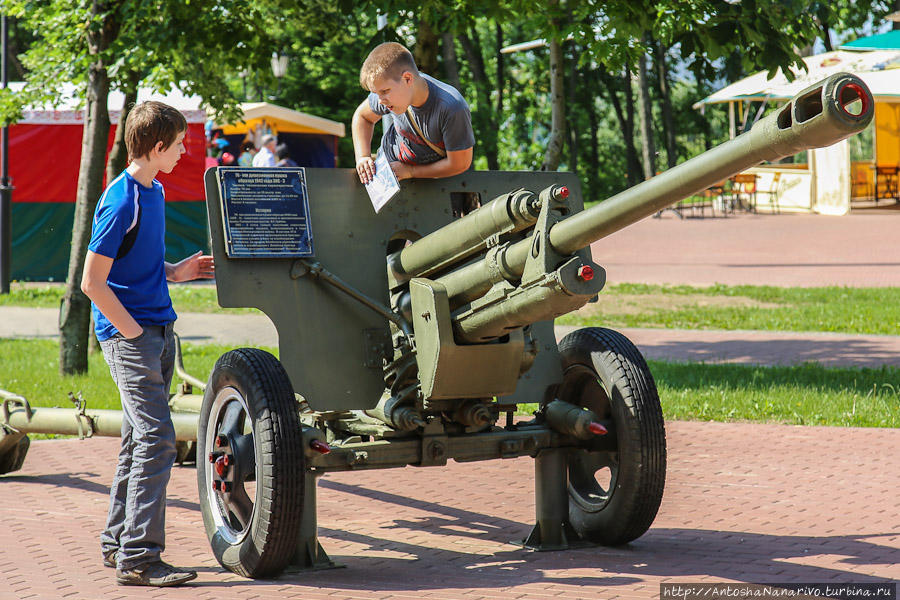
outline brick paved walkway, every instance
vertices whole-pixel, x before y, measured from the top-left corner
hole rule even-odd
[[[3,526],[0,530],[0,599],[46,599],[183,598],[198,599],[437,598],[658,598],[659,582],[746,582],[857,583],[900,579],[900,496],[896,493],[900,468],[900,430],[674,422],[668,424],[669,464],[667,487],[661,511],[649,533],[627,547],[585,549],[563,552],[529,553],[506,542],[525,536],[533,520],[533,461],[527,459],[327,475],[319,484],[319,525],[323,547],[347,568],[288,576],[272,581],[249,581],[223,571],[213,559],[202,529],[193,468],[176,468],[170,485],[167,559],[200,571],[199,579],[187,589],[154,590],[116,587],[112,571],[101,566],[96,536],[103,523],[118,439],[36,441],[21,472],[0,478]]]
[[[894,234],[900,220],[900,207],[895,205],[889,210],[862,210],[840,217],[793,214],[738,214],[727,218],[679,219],[668,211],[659,219],[647,218],[591,245],[594,260],[606,269],[609,284],[617,284],[625,282],[706,286],[718,283],[733,285],[745,284],[790,287],[840,286],[863,287],[900,286],[900,237]]]

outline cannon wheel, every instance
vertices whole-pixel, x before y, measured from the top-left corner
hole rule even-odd
[[[584,538],[605,545],[625,544],[641,536],[652,524],[662,499],[666,469],[665,430],[660,402],[653,378],[645,361],[635,346],[619,332],[603,328],[584,328],[570,333],[561,340],[559,347],[565,377],[559,391],[560,399],[594,411],[600,418],[613,420],[617,440],[617,451],[592,452],[585,450],[572,450],[568,459],[569,518],[576,532]]]
[[[30,445],[30,440],[27,435],[23,435],[18,441],[13,444],[4,452],[0,454],[0,475],[18,471],[22,467]],[[0,430],[0,440],[6,435],[15,435],[13,434],[5,434]]]
[[[281,363],[269,353],[256,349],[243,348],[227,352],[218,359],[211,374],[202,405],[198,431],[198,483],[201,510],[205,528],[215,557],[223,567],[239,575],[254,578],[277,576],[293,557],[300,529],[305,476],[301,429],[293,388]]]

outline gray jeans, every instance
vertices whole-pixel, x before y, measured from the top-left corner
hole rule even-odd
[[[112,376],[119,390],[124,414],[121,439],[122,443],[117,466],[110,492],[110,504],[106,527],[100,536],[102,553],[117,551],[117,568],[126,569],[157,560],[165,545],[165,518],[166,488],[176,455],[175,433],[168,404],[168,395],[174,367],[174,340],[172,324],[164,326],[144,326],[144,333],[130,340],[118,335],[100,343]]]

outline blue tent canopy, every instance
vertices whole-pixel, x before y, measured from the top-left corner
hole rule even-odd
[[[840,49],[847,50],[900,50],[900,30],[893,30],[886,33],[878,34],[857,39],[841,46]]]

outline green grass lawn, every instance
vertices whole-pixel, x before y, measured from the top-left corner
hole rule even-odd
[[[783,288],[768,286],[717,286],[704,287],[621,284],[604,289],[599,296],[599,301],[557,320],[561,324],[585,326],[744,330],[835,332],[854,334],[900,335],[900,288],[859,288],[837,287],[813,288]]]
[[[232,313],[258,312],[251,308],[223,309],[218,305],[216,287],[212,284],[199,284],[195,283],[179,284],[169,283],[169,290],[176,312],[191,312],[210,313],[215,312]],[[12,306],[46,308],[58,308],[65,292],[65,285],[60,283],[33,284],[13,283],[10,287],[10,293],[6,295],[0,295],[0,306]]]
[[[90,408],[119,409],[120,405],[118,393],[101,352],[89,354],[89,370],[87,374],[74,376],[59,376],[58,371],[58,342],[51,340],[0,339],[0,356],[5,357],[0,363],[0,388],[24,396],[34,406],[55,407],[72,407],[67,395],[69,391],[76,395],[80,392]],[[182,344],[185,371],[205,382],[217,358],[233,347],[212,344]],[[176,377],[171,390],[175,392],[178,381]],[[277,355],[277,348],[264,348],[269,351]]]
[[[621,284],[603,289],[598,301],[557,320],[560,324],[586,326],[703,329],[835,332],[858,334],[900,335],[900,288],[783,288],[768,286],[718,286],[704,287]],[[256,312],[255,309],[223,309],[218,306],[215,285],[170,284],[170,292],[177,312]],[[10,295],[0,295],[0,306],[8,305],[57,308],[64,291],[62,284],[12,284]]]
[[[841,426],[900,427],[900,369],[827,369],[813,365],[790,367],[759,367],[736,365],[683,364],[651,361],[650,366],[656,380],[666,419],[765,422]],[[73,377],[60,377],[57,372],[57,345],[54,341],[0,339],[0,388],[25,396],[35,406],[70,406],[66,393],[81,393],[91,408],[119,408],[118,394],[100,353],[90,355],[90,371],[88,375]],[[205,381],[218,357],[231,348],[226,346],[184,344],[185,370]],[[529,407],[523,407],[526,415]]]

